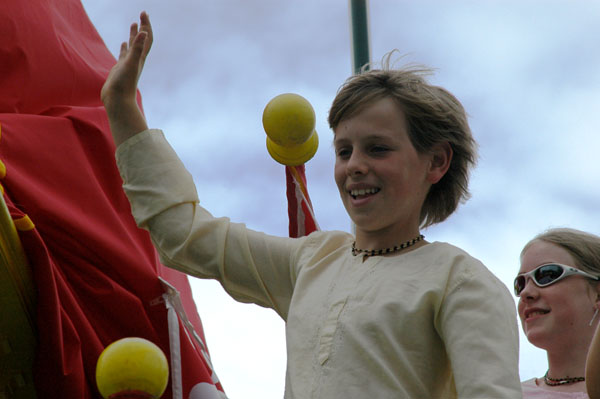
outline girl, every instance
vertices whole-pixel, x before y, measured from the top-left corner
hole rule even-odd
[[[514,282],[515,294],[519,297],[518,310],[524,332],[530,343],[547,351],[548,369],[543,377],[531,379],[523,382],[523,398],[558,398],[587,399],[585,377],[585,367],[588,350],[598,323],[597,315],[600,303],[600,237],[577,230],[560,228],[549,230],[537,236],[525,245],[521,253],[521,268]]]

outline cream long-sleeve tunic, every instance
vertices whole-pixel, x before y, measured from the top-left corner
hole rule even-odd
[[[164,264],[200,278],[217,279],[234,299],[273,308],[286,321],[287,359],[285,398],[417,398],[471,398],[475,399],[522,398],[518,370],[518,338],[515,307],[507,288],[480,262],[458,248],[445,243],[435,242],[397,256],[364,258],[351,256],[352,235],[344,232],[316,232],[298,239],[271,236],[251,230],[226,218],[215,218],[200,206],[193,180],[159,130],[147,130],[126,141],[117,149],[117,161],[134,216],[139,226],[148,230]]]

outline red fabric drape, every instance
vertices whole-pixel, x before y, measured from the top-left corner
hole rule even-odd
[[[35,225],[34,229],[19,233],[32,270],[37,296],[38,348],[34,371],[38,396],[42,398],[98,398],[95,377],[96,361],[103,348],[115,340],[129,336],[138,336],[156,342],[170,358],[167,312],[164,304],[156,301],[165,292],[159,280],[159,275],[178,289],[187,315],[202,340],[204,336],[186,275],[161,266],[147,233],[138,229],[130,213],[129,204],[121,189],[121,180],[114,162],[114,148],[105,112],[99,98],[100,89],[115,60],[91,23],[79,0],[3,0],[0,12],[0,160],[6,165],[6,175],[0,182],[5,190],[4,198],[14,219],[27,214]],[[193,388],[212,386],[222,390],[207,358],[189,336],[180,321],[183,386],[183,397],[188,398]],[[163,398],[171,398],[171,382]]]

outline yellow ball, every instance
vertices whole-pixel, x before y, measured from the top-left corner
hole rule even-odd
[[[307,141],[301,144],[293,146],[282,146],[277,144],[267,137],[267,149],[272,158],[283,165],[292,166],[298,166],[304,164],[314,156],[317,150],[318,144],[318,135],[315,129]]]
[[[96,373],[97,386],[103,398],[109,398],[113,395],[126,392],[141,392],[149,394],[153,398],[159,398],[164,392],[168,383],[168,377],[169,373],[167,360],[162,350],[152,342],[142,338],[130,337],[118,340],[107,346],[98,358]]]
[[[315,113],[313,108],[309,102],[302,96],[292,93],[286,93],[274,97],[266,106],[264,110],[262,120],[264,129],[267,135],[272,141],[278,145],[286,147],[299,145],[307,141],[311,136],[315,128]]]

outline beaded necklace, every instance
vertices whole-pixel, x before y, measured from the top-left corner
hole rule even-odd
[[[556,386],[570,384],[578,382],[585,381],[585,377],[568,377],[560,378],[556,379],[548,377],[548,370],[544,376],[544,381],[546,385],[551,386]]]
[[[424,235],[422,234],[414,238],[405,242],[395,246],[382,249],[374,250],[370,250],[360,249],[355,246],[356,242],[353,242],[352,247],[352,255],[355,256],[362,253],[366,256],[374,256],[383,255],[399,251],[409,247],[424,239]]]

